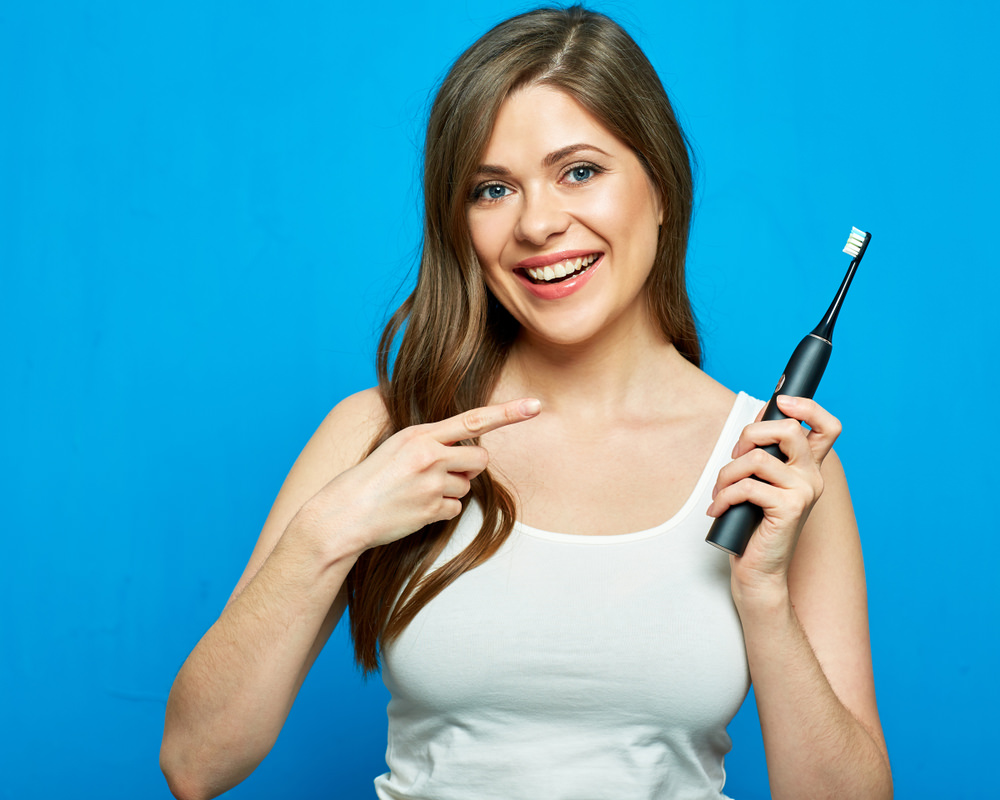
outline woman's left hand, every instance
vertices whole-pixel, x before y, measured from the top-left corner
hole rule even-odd
[[[750,540],[742,557],[732,557],[733,592],[786,585],[788,570],[799,535],[811,509],[823,492],[823,483],[819,468],[842,429],[839,420],[811,399],[778,396],[778,408],[790,419],[769,421],[755,421],[744,429],[733,451],[733,461],[720,470],[708,515],[716,518],[732,505],[747,501],[763,509],[765,517]],[[758,448],[775,443],[787,458],[786,463]]]

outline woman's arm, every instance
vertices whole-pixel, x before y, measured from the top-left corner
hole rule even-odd
[[[332,480],[359,461],[381,424],[381,402],[372,390],[347,398],[330,413],[302,451],[282,486],[246,568],[222,614],[187,659],[176,678],[168,700],[160,761],[170,788],[179,799],[214,797],[244,779],[260,762],[273,745],[308,670],[339,620],[347,602],[341,588],[364,543],[356,522],[347,512],[332,533],[307,523],[309,513],[298,514]]]
[[[215,797],[248,777],[272,747],[309,670],[347,605],[342,585],[362,551],[403,537],[432,522],[456,517],[473,478],[488,466],[484,448],[451,445],[538,414],[537,403],[518,401],[475,410],[440,422],[415,426],[398,432],[361,461],[385,416],[379,394],[371,390],[347,398],[327,417],[295,463],[278,496],[247,567],[223,613],[192,652],[178,674],[168,700],[160,763],[174,796],[186,800]]]
[[[799,400],[793,405],[783,398],[782,411],[811,425],[808,432],[793,423],[764,423],[749,427],[734,452],[736,459],[725,472],[711,513],[719,513],[732,503],[751,498],[765,509],[765,518],[741,559],[733,558],[733,596],[742,621],[765,746],[773,800],[788,798],[892,798],[891,772],[875,699],[868,626],[865,578],[858,532],[842,467],[831,448],[840,424],[814,402]],[[754,446],[778,441],[789,459],[786,465],[759,452],[745,459]],[[769,482],[745,480],[752,473]]]

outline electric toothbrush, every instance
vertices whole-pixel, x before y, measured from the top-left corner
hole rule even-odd
[[[763,413],[762,420],[777,420],[787,418],[777,407],[776,399],[779,394],[812,399],[831,355],[833,331],[841,306],[872,235],[853,227],[843,252],[852,256],[852,260],[839,289],[828,310],[816,328],[801,341],[794,351]],[[749,540],[763,518],[763,511],[753,503],[745,502],[731,507],[715,520],[706,538],[707,542],[722,550],[741,557]],[[782,460],[787,460],[776,443],[761,448]]]

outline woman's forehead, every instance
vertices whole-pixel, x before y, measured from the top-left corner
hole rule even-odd
[[[559,152],[589,145],[608,154],[624,147],[623,143],[577,101],[567,93],[555,87],[535,84],[517,90],[504,100],[498,112],[490,138],[484,150],[481,163],[485,165],[508,166],[513,162],[521,163],[529,161],[534,165]]]

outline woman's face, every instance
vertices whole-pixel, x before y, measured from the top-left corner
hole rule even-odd
[[[569,95],[550,87],[535,84],[515,92],[503,103],[473,183],[467,215],[473,244],[490,290],[522,326],[522,334],[561,344],[582,343],[603,332],[637,324],[651,325],[642,289],[654,261],[662,209],[658,194],[637,156]]]

